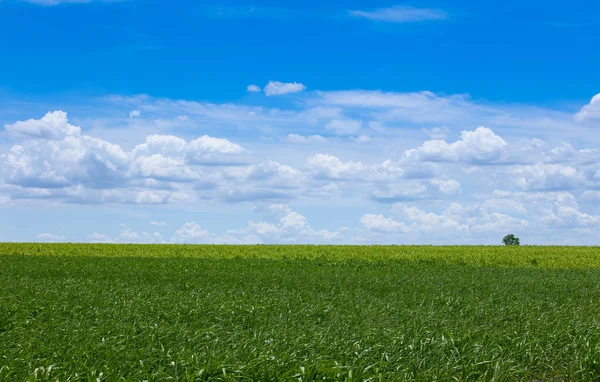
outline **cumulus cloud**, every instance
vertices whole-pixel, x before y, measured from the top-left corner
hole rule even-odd
[[[342,227],[335,231],[312,229],[306,217],[292,210],[288,204],[271,204],[254,208],[257,214],[261,215],[262,219],[256,221],[250,220],[245,228],[227,231],[221,234],[212,233],[205,229],[195,222],[188,222],[175,232],[170,242],[181,243],[226,243],[231,244],[254,243],[294,243],[335,242],[343,239],[343,234],[348,228]]]
[[[362,238],[375,237],[378,241],[430,243],[438,241],[460,243],[479,242],[491,238],[493,242],[497,242],[497,238],[509,232],[521,233],[530,227],[529,221],[520,217],[494,211],[489,211],[480,204],[464,205],[454,202],[440,212],[427,211],[414,205],[403,203],[394,204],[388,217],[382,214],[364,214],[360,221],[363,231]]]
[[[210,164],[223,165],[240,163],[240,158],[235,156],[246,152],[240,145],[233,143],[226,139],[220,138],[215,138],[205,135],[190,142],[187,148],[187,160],[189,163],[202,164]]]
[[[263,209],[258,209],[257,212],[261,213],[266,221],[250,221],[246,229],[239,231],[239,233],[246,237],[256,237],[262,242],[270,243],[274,242],[289,243],[332,242],[334,242],[342,239],[345,228],[341,228],[337,231],[321,230],[316,230],[310,226],[306,217],[294,211],[287,204],[273,204]]]
[[[490,206],[490,201],[497,202],[505,202],[516,203],[520,213],[529,217],[532,225],[542,232],[550,230],[554,228],[569,229],[596,228],[600,225],[600,215],[594,215],[582,211],[577,199],[572,193],[565,191],[535,192],[512,192],[500,190],[496,190],[492,195],[486,196],[487,199],[484,205]]]
[[[575,114],[575,119],[582,122],[589,121],[600,121],[600,93],[595,95],[587,105],[583,106],[579,112]]]
[[[121,223],[121,231],[117,236],[113,237],[112,236],[96,232],[91,234],[86,237],[86,242],[99,243],[124,243],[147,244],[160,244],[165,242],[161,234],[157,232],[151,233],[143,231],[141,232],[137,232],[132,230],[125,225]]]
[[[461,191],[461,184],[456,179],[439,179],[433,178],[433,174],[426,168],[421,168],[417,165],[400,161],[387,160],[380,164],[366,165],[361,162],[343,161],[338,157],[327,154],[317,154],[307,158],[306,169],[314,180],[344,183],[344,187],[348,192],[355,188],[358,193],[365,195],[365,190],[372,200],[387,203],[403,200],[428,199],[436,199],[458,195]]]
[[[260,92],[261,90],[262,89],[258,86],[254,84],[252,84],[247,86],[247,91],[250,92]]]
[[[519,189],[526,190],[557,190],[572,189],[580,187],[584,182],[584,176],[576,170],[578,169],[566,165],[558,164],[539,163],[532,165],[521,165],[511,166],[507,168],[508,180],[512,181]]]
[[[171,241],[176,242],[192,242],[196,243],[201,242],[208,242],[210,238],[210,233],[195,222],[186,222],[181,228],[176,231],[174,236]]]
[[[334,156],[326,154],[316,154],[308,159],[307,165],[314,177],[322,179],[351,179],[357,177],[366,167],[360,162],[343,162],[338,158]]]
[[[207,197],[235,201],[230,195],[243,193],[251,198],[278,192],[288,199],[293,191],[273,191],[270,187],[289,189],[298,184],[299,174],[293,168],[270,161],[258,164],[243,147],[226,139],[205,135],[190,141],[171,135],[151,135],[129,152],[125,152],[120,146],[101,139],[81,134],[81,129],[68,123],[66,113],[60,111],[46,114],[41,120],[30,120],[7,125],[7,130],[24,141],[12,146],[8,153],[0,155],[1,192],[4,198],[19,199],[38,199],[90,204],[99,203],[121,203],[154,204],[185,202]],[[243,174],[244,184],[235,178],[238,174]]]
[[[13,145],[8,154],[0,158],[0,162],[4,172],[4,183],[25,187],[50,188],[60,188],[78,184],[86,184],[93,188],[100,188],[115,184],[121,181],[128,169],[128,156],[119,146],[93,137],[76,135],[65,135],[62,140],[56,139],[45,140],[40,139],[28,140],[19,145]]]
[[[432,212],[427,212],[414,206],[410,206],[400,203],[394,205],[393,209],[411,224],[411,229],[417,231],[425,233],[432,233],[438,231],[447,233],[449,231],[456,233],[463,233],[468,231],[469,227],[453,216],[447,216],[450,214],[443,214],[439,215]],[[456,204],[450,207],[453,208],[460,208],[463,206]]]
[[[365,18],[370,20],[394,23],[404,23],[444,19],[448,17],[447,13],[438,9],[418,8],[407,6],[394,6],[386,8],[382,8],[371,10],[353,10],[349,11],[350,16]]]
[[[270,96],[274,96],[300,92],[306,89],[306,88],[303,84],[295,82],[289,83],[285,83],[277,81],[269,81],[267,85],[264,88],[265,95]]]
[[[405,158],[410,159],[416,159],[422,161],[465,161],[484,162],[495,161],[501,159],[508,144],[491,130],[484,127],[479,127],[473,131],[462,131],[460,140],[452,143],[448,143],[443,140],[433,140],[427,141],[418,148],[409,150],[405,154]]]
[[[371,231],[387,233],[406,233],[410,231],[410,228],[406,226],[406,224],[402,222],[396,222],[391,218],[385,217],[380,214],[366,214],[361,217],[360,222],[364,228]]]
[[[380,215],[409,228],[406,234],[425,243],[429,237],[477,241],[477,237],[493,237],[495,227],[516,227],[514,231],[534,233],[562,229],[574,239],[597,228],[594,204],[600,184],[600,155],[593,134],[578,135],[590,127],[597,98],[581,109],[580,121],[570,113],[521,105],[502,105],[471,100],[467,95],[437,95],[431,92],[399,93],[360,91],[312,92],[303,97],[303,102],[286,109],[151,98],[147,96],[112,97],[96,107],[91,101],[82,111],[95,110],[102,117],[82,116],[82,129],[72,124],[63,111],[54,111],[38,118],[5,124],[4,144],[0,149],[0,204],[41,206],[59,203],[104,204],[146,204],[293,203],[298,200],[318,206],[370,206],[401,202],[423,213],[395,208]],[[204,242],[294,242],[294,234],[277,236],[281,229],[279,220],[259,219],[252,228],[241,223],[245,234],[210,234]],[[351,223],[359,230],[345,236],[347,241],[373,242],[383,238],[383,230],[369,231],[357,220]],[[453,234],[425,234],[426,220]],[[142,109],[144,121],[123,121],[123,115]],[[444,202],[460,201],[451,212],[440,209]],[[152,233],[137,232],[138,240],[155,240]],[[511,196],[489,195],[494,188],[511,192]],[[110,240],[136,239],[135,232],[124,231],[123,237]],[[367,141],[371,138],[378,143],[358,146],[352,141]],[[243,145],[226,137],[245,137]],[[345,137],[324,138],[323,131]],[[573,135],[585,136],[586,140],[570,140]],[[571,196],[555,196],[567,189]],[[252,137],[266,137],[261,142]]]
[[[190,164],[217,165],[236,164],[248,159],[240,159],[240,154],[246,153],[246,150],[241,146],[226,139],[212,137],[205,135],[191,141],[187,142],[181,138],[175,136],[159,135],[151,135],[146,138],[146,142],[135,147],[132,154],[136,158],[158,155],[165,157],[177,158],[181,161]]]
[[[505,214],[496,212],[488,212],[477,205],[466,207],[454,202],[440,214],[425,211],[417,207],[402,203],[398,203],[393,206],[393,213],[396,217],[386,217],[382,215],[366,214],[361,218],[361,224],[365,229],[378,233],[401,233],[425,239],[426,235],[440,237],[466,238],[479,234],[494,234],[499,235],[508,230],[513,230],[517,232],[529,225],[528,221]]]
[[[18,121],[13,124],[8,124],[4,125],[6,131],[12,136],[18,138],[36,138],[52,140],[57,140],[62,139],[68,136],[79,136],[81,132],[80,128],[68,123],[67,116],[65,112],[58,110],[59,111],[49,112],[42,118],[38,120],[34,119],[30,119],[25,121]]]

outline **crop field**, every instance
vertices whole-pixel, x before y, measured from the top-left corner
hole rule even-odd
[[[600,247],[554,247],[308,246],[212,246],[48,244],[0,244],[0,380],[15,381],[211,380],[272,381],[282,380],[415,381],[451,380],[466,381],[596,381],[600,380]]]

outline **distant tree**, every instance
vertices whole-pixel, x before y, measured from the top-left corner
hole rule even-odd
[[[518,246],[520,245],[520,241],[519,238],[515,237],[514,234],[507,234],[503,239],[503,243],[507,246]]]

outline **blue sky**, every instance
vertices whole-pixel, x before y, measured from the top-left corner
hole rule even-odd
[[[599,3],[586,0],[567,6],[562,2],[537,1],[301,2],[240,1],[236,2],[2,0],[0,8],[0,127],[0,241],[97,241],[101,242],[498,244],[505,233],[515,233],[526,244],[600,244],[600,146],[600,79],[597,75],[600,60]]]

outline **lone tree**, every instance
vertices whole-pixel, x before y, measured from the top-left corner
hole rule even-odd
[[[518,246],[520,245],[520,241],[519,238],[515,237],[514,234],[507,234],[503,239],[503,243],[507,246]]]

